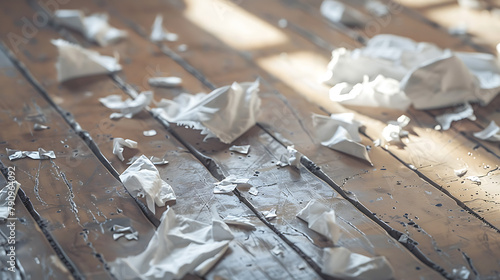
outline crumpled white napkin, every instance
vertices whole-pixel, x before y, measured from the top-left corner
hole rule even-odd
[[[176,279],[180,279],[190,272],[202,276],[211,269],[216,262],[221,258],[227,249],[230,241],[234,239],[232,232],[225,223],[219,220],[214,220],[211,225],[177,215],[174,212],[170,207],[163,214],[161,218],[161,223],[144,252],[137,255],[124,258],[119,258],[109,264],[111,268],[111,273],[119,279],[142,279],[146,280],[157,279],[167,280]]]
[[[255,124],[259,113],[261,101],[258,95],[259,80],[252,83],[234,83],[230,86],[225,86],[217,89],[208,94],[201,93],[196,95],[186,94],[181,94],[172,100],[162,99],[153,110],[153,112],[168,121],[191,127],[195,129],[202,130],[202,134],[207,135],[205,139],[215,137],[219,138],[224,143],[229,144],[244,133]]]
[[[56,67],[58,75],[57,79],[60,83],[71,79],[88,76],[103,74],[108,74],[122,70],[121,66],[115,58],[108,56],[104,56],[95,51],[89,50],[61,39],[59,39],[50,41],[59,49],[59,55],[56,63]]]
[[[153,213],[155,213],[155,204],[160,207],[164,207],[166,202],[176,200],[176,197],[174,191],[170,185],[161,179],[159,172],[153,163],[144,155],[142,155],[120,175],[120,179],[128,191],[134,195],[140,197],[146,197],[148,209]]]

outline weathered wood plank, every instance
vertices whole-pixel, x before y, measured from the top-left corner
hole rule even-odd
[[[32,216],[26,208],[22,200],[18,196],[15,201],[15,213],[14,220],[0,222],[0,242],[3,250],[0,259],[2,263],[0,266],[2,271],[0,274],[2,279],[33,279],[73,279],[72,275],[62,261],[61,261]],[[14,263],[14,272],[8,269],[12,266],[9,262],[13,250],[16,261]],[[6,186],[7,182],[4,176],[0,176],[0,186]],[[14,231],[15,243],[10,242],[11,231]],[[14,178],[17,170],[10,168],[11,174]],[[14,222],[15,228],[12,228],[10,222]],[[15,249],[11,250],[12,245]],[[13,166],[5,166],[7,168]]]
[[[396,161],[392,159],[392,163],[388,165],[384,164],[380,164],[381,166],[376,167],[375,176],[390,172],[392,176],[397,176],[397,178],[406,178],[402,180],[402,186],[406,185],[409,186],[418,184],[419,189],[404,188],[406,189],[400,191],[397,185],[391,186],[391,190],[398,191],[396,200],[400,203],[396,211],[400,215],[392,215],[394,212],[393,206],[386,203],[372,203],[368,201],[378,197],[377,194],[376,189],[370,190],[363,189],[363,183],[350,184],[355,181],[351,179],[349,183],[344,185],[344,187],[348,186],[350,191],[356,189],[359,200],[363,199],[363,201],[366,205],[370,205],[370,209],[374,210],[372,204],[381,204],[376,206],[378,210],[373,212],[382,213],[388,213],[383,215],[385,221],[388,217],[394,220],[391,224],[394,228],[401,228],[402,231],[409,230],[413,236],[413,230],[415,234],[414,236],[421,239],[418,240],[422,247],[426,244],[429,249],[425,254],[430,254],[437,258],[443,258],[439,252],[442,248],[436,251],[432,244],[431,239],[427,236],[423,236],[422,232],[407,226],[407,223],[412,221],[405,221],[404,214],[410,212],[414,213],[416,211],[407,211],[400,205],[405,205],[409,209],[417,209],[423,215],[415,214],[421,219],[429,221],[435,221],[438,223],[440,222],[436,220],[435,213],[428,213],[426,214],[424,209],[422,209],[422,201],[428,201],[428,199],[424,190],[431,192],[437,190],[420,179],[413,172],[402,166]],[[207,35],[203,36],[203,31],[199,31],[194,35],[199,26],[194,25],[190,22],[192,19],[191,17],[189,21],[184,21],[184,23],[176,26],[176,31],[172,26],[171,30],[185,35],[180,37],[180,43],[186,43],[191,49],[205,49],[213,51],[206,59],[211,61],[215,60],[213,52],[224,53],[224,56],[221,55],[219,60],[224,57],[224,61],[230,62],[223,68],[215,68],[216,65],[212,63],[205,63],[203,62],[205,58],[202,54],[198,54],[194,52],[184,54],[180,53],[187,61],[194,65],[211,80],[221,85],[224,79],[234,79],[236,74],[227,76],[219,75],[221,72],[230,70],[234,73],[238,73],[237,77],[246,77],[247,80],[254,75],[248,72],[258,73],[262,76],[269,77],[266,73],[254,65],[253,71],[244,68],[245,66],[252,65],[252,63],[244,59],[229,48],[223,44],[229,44],[224,38],[230,38],[232,34],[216,34],[219,40]],[[318,148],[321,150],[321,154],[327,153],[331,156],[329,158],[324,155],[323,159],[316,154],[312,157],[313,153],[311,151],[316,149],[311,140],[306,140],[307,136],[304,138],[296,137],[296,134],[307,135],[306,132],[294,131],[293,137],[288,133],[282,133],[282,135],[286,135],[286,138],[293,139],[293,143],[303,152],[316,162],[322,164],[323,170],[333,177],[341,185],[342,180],[358,174],[361,174],[366,167],[363,168],[359,162],[347,158],[337,153]],[[302,90],[307,87],[303,84],[307,84],[304,80],[310,82],[311,78],[300,80],[296,78],[308,70],[315,73],[319,72],[317,66],[308,68],[307,67],[298,74],[291,75],[293,71],[285,71],[286,67],[291,66],[285,62],[280,66],[276,66],[277,62],[280,62],[278,54],[276,60],[268,62],[277,68],[277,70],[271,73],[276,74],[280,69],[283,73],[283,75],[277,77],[285,81],[289,85],[285,85],[271,78],[268,79],[273,83],[274,88],[278,89],[289,97],[293,96],[296,98],[288,98],[288,102],[295,108],[305,107],[306,105],[297,106],[297,104],[304,103],[302,99],[298,98],[290,89],[291,84],[295,90]],[[464,210],[459,207],[453,206],[456,202],[451,199],[438,197],[433,197],[432,200],[438,200],[439,202],[433,201],[429,201],[429,205],[433,205],[441,203],[443,204],[441,200],[445,201],[451,210],[459,211]],[[179,23],[181,16],[176,13],[175,6],[168,6],[165,10],[166,18],[169,18],[173,22]],[[146,29],[149,24],[147,15],[136,12],[137,13],[124,15],[128,18],[137,18],[137,22],[144,22],[143,29]],[[449,248],[450,252],[456,250],[455,247],[460,238],[456,237],[457,241],[449,242],[449,238],[439,237],[439,244],[444,244],[444,246]],[[381,187],[390,183],[384,178],[379,177],[378,181],[374,181],[373,177],[368,177],[364,180],[363,175],[361,181],[364,182],[370,182],[370,185],[380,185]],[[273,111],[274,118],[270,118],[268,114],[264,123],[272,123],[268,120],[284,119],[283,114],[280,109]],[[436,207],[441,221],[447,220],[450,212],[445,209]],[[257,51],[253,51],[245,50],[246,56],[254,59],[258,62],[259,54]],[[439,232],[437,229],[431,229],[436,226],[426,222],[420,222],[427,226],[426,230],[432,234],[436,233],[437,236]],[[463,261],[462,255],[456,254],[451,258],[455,258],[458,262],[448,262],[447,266],[451,268],[457,263]],[[482,223],[471,216],[471,215],[465,214],[463,215],[470,216],[475,226],[468,228],[481,228]],[[299,114],[299,119],[308,122],[308,114],[301,112]],[[387,158],[382,151],[377,151],[376,158]],[[490,273],[491,263],[484,265],[486,273]],[[359,170],[357,173],[352,173],[354,168],[346,166],[352,166],[357,164]],[[281,132],[289,131],[290,125],[287,125],[283,128],[279,128]],[[313,93],[310,88],[307,93],[311,95],[315,94],[320,95],[327,91]],[[483,253],[478,250],[474,253],[476,257],[483,256]],[[328,60],[327,56],[323,57],[319,57],[318,59],[326,63]],[[344,161],[342,165],[334,160],[342,157]],[[476,246],[471,246],[462,242],[466,246],[470,246],[468,250],[475,250]],[[458,224],[469,225],[471,224],[467,221],[463,221]],[[270,55],[271,50],[263,51],[264,55]],[[135,9],[128,5],[124,5],[130,10]],[[270,126],[276,129],[283,126]],[[494,236],[495,232],[491,230],[490,234]],[[471,231],[467,229],[464,229],[464,233]],[[266,114],[272,110],[264,110]],[[298,66],[292,69],[296,71],[299,67]],[[422,199],[422,200],[415,199],[416,196]],[[295,125],[300,125],[295,121],[294,121]],[[305,44],[307,47],[307,43],[302,42],[301,44]],[[169,27],[168,22],[165,26]],[[304,66],[304,64],[299,64],[300,66]],[[278,118],[275,116],[281,114]],[[247,8],[246,4],[244,3],[245,8]],[[270,102],[266,103],[269,104],[274,104]],[[181,10],[185,7],[181,6]],[[149,18],[149,22],[153,20]],[[199,39],[203,37],[203,41]],[[288,58],[291,56],[289,52]],[[290,81],[294,79],[298,81]],[[284,110],[285,112],[289,112],[288,110]],[[304,144],[308,142],[308,146]],[[368,195],[371,191],[372,195]],[[443,264],[447,262],[443,260]],[[310,56],[307,58],[314,57],[314,56]],[[304,62],[304,59],[299,62]],[[403,221],[403,224],[398,223]],[[222,44],[220,40],[224,41]],[[317,109],[311,111],[317,111]],[[391,193],[394,197],[394,193]],[[114,8],[109,8],[113,10]],[[389,172],[384,172],[388,170]]]

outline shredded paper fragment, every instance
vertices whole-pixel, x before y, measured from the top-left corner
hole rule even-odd
[[[276,165],[283,167],[288,166],[288,165],[296,168],[300,168],[300,162],[302,155],[302,154],[297,151],[294,147],[295,146],[287,146],[287,151],[286,153],[281,155],[279,160]]]
[[[222,180],[222,181],[215,183],[214,192],[214,194],[220,194],[229,193],[233,191],[237,186],[237,184],[245,184],[250,180],[246,178],[239,178],[234,175],[229,175],[229,176]]]
[[[386,280],[393,279],[393,269],[388,261],[384,256],[380,256],[371,258],[360,254],[354,253],[343,247],[337,247],[333,248],[323,248],[323,257],[322,272],[333,277],[340,279],[374,280]]]
[[[313,126],[315,130],[316,138],[320,141],[323,146],[329,147],[329,148],[364,160],[371,164],[371,161],[365,146],[361,144],[361,138],[359,134],[359,130],[361,123],[355,120],[353,113],[344,113],[340,114],[332,114],[330,117],[313,114]]]
[[[338,241],[341,233],[340,228],[337,224],[334,210],[329,209],[317,201],[312,199],[297,215],[297,217],[304,221],[308,223],[308,227],[318,233],[324,236],[334,243]]]
[[[230,86],[225,86],[217,89],[208,94],[199,94],[195,95],[187,94],[181,94],[172,100],[162,99],[153,110],[153,112],[168,121],[200,130],[202,134],[207,135],[205,139],[210,138],[217,137],[224,143],[229,144],[244,133],[250,128],[255,125],[257,117],[259,113],[261,101],[258,95],[259,82],[258,80],[252,83],[234,83]]]
[[[108,74],[122,70],[122,67],[115,58],[108,56],[104,56],[95,51],[89,50],[61,39],[59,39],[50,41],[59,49],[59,54],[56,65],[58,76],[57,78],[60,83],[71,79],[88,76],[103,74]]]
[[[132,194],[138,197],[146,197],[148,209],[153,213],[155,213],[155,204],[159,207],[165,206],[165,202],[177,200],[174,191],[170,185],[161,179],[159,172],[155,166],[146,156],[142,155],[120,175],[120,179],[128,191]]]
[[[100,98],[99,101],[105,106],[110,109],[121,111],[110,114],[110,119],[116,119],[124,117],[128,118],[132,118],[136,114],[140,112],[150,104],[153,99],[153,91],[146,91],[142,92],[134,99],[129,98],[122,102],[122,95],[110,95],[104,98]]]
[[[196,274],[202,276],[209,271],[214,264],[220,259],[228,248],[229,243],[234,237],[227,225],[221,221],[214,220],[211,225],[177,215],[174,212],[170,207],[163,214],[161,218],[161,223],[145,250],[138,255],[124,258],[119,258],[110,264],[111,269],[111,273],[119,279],[160,279],[164,280],[181,279],[188,273]]]
[[[89,40],[95,42],[101,46],[106,46],[117,42],[122,39],[127,37],[127,31],[117,29],[109,25],[108,20],[108,15],[98,13],[88,16],[84,16],[83,12],[79,10],[57,10],[54,14],[55,19],[60,25],[74,30],[81,33]]]
[[[163,26],[163,16],[160,14],[158,14],[155,19],[152,27],[152,31],[150,35],[150,37],[151,41],[155,42],[168,41],[177,41],[178,39],[178,35],[174,33],[168,32]]]
[[[55,159],[56,157],[54,151],[47,151],[42,148],[39,148],[38,151],[22,151],[6,148],[6,151],[8,156],[11,161],[18,159],[26,158],[26,157],[37,160],[50,159]]]

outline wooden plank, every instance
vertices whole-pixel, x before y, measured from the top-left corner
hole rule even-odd
[[[415,231],[415,237],[420,238],[419,243],[420,249],[427,244],[427,248],[431,248],[425,254],[434,254],[434,257],[438,258],[442,258],[441,254],[442,248],[436,249],[432,246],[433,240],[427,236],[422,236],[422,230],[418,231],[408,227],[407,222],[412,222],[410,221],[404,222],[406,214],[406,213],[411,212],[420,218],[429,221],[434,221],[438,224],[448,219],[449,213],[448,209],[454,210],[462,213],[460,207],[455,207],[455,203],[452,199],[437,197],[432,199],[438,200],[439,202],[429,200],[424,190],[431,191],[429,192],[436,191],[436,189],[426,183],[421,181],[421,179],[406,168],[400,166],[396,167],[400,164],[394,161],[389,165],[379,166],[378,171],[375,176],[379,174],[390,172],[390,176],[395,176],[391,178],[404,178],[402,181],[403,185],[411,186],[418,185],[418,189],[405,188],[404,190],[400,190],[394,185],[391,190],[392,191],[400,192],[395,200],[399,201],[398,211],[399,215],[392,215],[394,212],[393,206],[386,203],[377,206],[380,211],[373,211],[379,213],[387,213],[384,215],[384,220],[390,215],[394,220],[391,226],[402,229],[402,231],[407,230],[411,232]],[[215,50],[220,53],[224,52],[225,61],[231,61],[230,67],[226,65],[226,68],[223,70],[237,72],[239,77],[245,77],[249,80],[250,75],[246,73],[251,72],[258,73],[264,77],[263,71],[253,67],[252,71],[247,69],[243,69],[243,65],[251,65],[251,63],[244,59],[229,48],[224,46],[224,44],[210,36],[204,35],[202,31],[198,31],[195,35],[195,31],[199,29],[199,26],[196,26],[189,22],[185,21],[181,24],[176,25],[178,29],[174,31],[185,35],[181,36],[180,43],[185,43],[193,49],[200,49],[202,48],[214,51]],[[339,163],[332,160],[332,154],[336,154],[336,159],[342,157],[334,152],[326,151],[324,152],[329,154],[331,158],[323,157],[323,161],[320,161],[321,157],[316,156],[310,156],[314,161],[322,164],[323,170],[327,168],[330,170],[335,170],[335,172],[331,171],[326,171],[330,176],[335,176],[336,181],[340,183],[344,179],[357,174],[349,174],[353,169],[346,166],[342,167]],[[223,71],[217,69],[213,63],[209,64],[202,63],[203,59],[200,54],[197,57],[195,51],[187,54],[179,53],[182,55],[191,63],[201,70],[199,70],[213,81],[217,81],[217,79],[231,79],[235,76],[229,76],[217,75]],[[429,227],[426,228],[427,232],[431,232],[431,236],[439,240],[438,244],[444,244],[444,247],[449,248],[450,252],[455,251],[457,242],[460,243],[460,237],[455,237],[457,241],[452,241],[446,236],[440,234],[438,229],[432,223],[424,222],[419,222]],[[351,186],[353,189],[357,189],[358,193],[357,194],[359,199],[362,199],[365,204],[370,204],[370,209],[373,209],[369,201],[377,197],[377,193],[375,189],[373,190],[367,190],[363,187],[363,183],[359,183],[357,182]],[[288,103],[295,104],[304,103],[303,99],[295,97],[288,86],[281,84],[281,88],[277,86],[281,83],[269,78],[273,83],[274,88],[281,89],[281,93],[286,93],[288,97],[293,96],[297,99],[288,98]],[[436,220],[435,213],[424,213],[427,211],[421,208],[422,201],[428,201],[429,205],[442,204],[441,200],[445,201],[445,204],[451,208],[445,209],[437,207],[438,214],[441,218]],[[304,132],[300,132],[294,131],[293,142],[302,151],[306,150],[307,146],[305,145],[299,145],[308,142],[309,142],[309,151],[316,149],[316,146],[312,145],[310,140],[307,141],[303,138],[295,137],[295,134],[308,135]],[[471,234],[469,229],[474,228],[482,228],[482,224],[481,221],[474,219],[471,215],[465,214],[464,215],[472,218],[471,219],[475,225],[471,227],[469,222],[459,221],[458,217],[457,220],[461,225],[469,226],[463,230],[466,233]],[[176,16],[176,10],[169,6],[170,7],[165,9],[169,19],[177,23],[180,21],[180,16]],[[147,15],[137,12],[133,14],[125,14],[122,16],[129,18],[137,18],[137,22],[146,22]],[[389,183],[386,179],[379,179],[378,183],[371,177],[365,179],[361,178],[362,182],[371,182],[371,184],[383,186]],[[447,265],[452,268],[458,262],[462,262],[463,257],[459,252],[451,257],[457,259],[457,262],[451,261]],[[285,79],[282,77],[278,77],[284,80],[289,84],[291,84],[297,88],[301,89],[300,87],[304,88],[304,85],[300,85],[300,81],[290,81],[290,79]],[[245,50],[246,56],[254,59],[258,61],[258,52]],[[290,71],[284,71],[287,65],[286,66],[277,67],[284,72],[284,76],[291,76],[296,79],[299,74],[291,75]],[[490,273],[491,271],[492,263],[483,265],[485,273]],[[217,34],[219,41],[221,37],[230,38],[232,34]],[[307,121],[308,114],[302,113],[301,112],[300,119]],[[413,213],[416,211],[405,211],[402,205],[408,205],[406,209],[417,209],[418,213]],[[484,254],[477,249],[474,255],[478,258]],[[383,152],[377,152],[377,158],[384,158]],[[278,118],[269,118],[269,114],[267,120],[280,119],[284,119],[283,115]],[[478,246],[471,246],[465,251],[471,250],[475,250]],[[213,53],[207,57],[212,61],[215,60]],[[128,9],[136,11],[139,9],[126,5]],[[148,23],[142,24],[144,30],[148,27]],[[494,237],[496,233],[494,231],[490,231],[490,235]],[[291,126],[288,124],[286,128],[279,130],[282,132]],[[269,56],[270,49],[263,53]],[[353,161],[354,163],[361,167],[362,165],[355,161]],[[201,46],[199,44],[200,38],[203,38]],[[310,71],[311,69],[307,68],[307,70],[303,70],[300,74],[305,71]],[[363,168],[359,168],[359,173],[362,173]],[[290,139],[290,134],[286,134],[288,139]],[[422,198],[422,200],[414,199],[416,197]],[[464,241],[463,246],[469,246]],[[178,30],[185,30],[190,30],[188,31],[181,32]],[[350,161],[343,156],[343,160]],[[362,195],[358,195],[362,192],[367,192]],[[372,191],[372,195],[367,195],[371,191]],[[281,110],[273,110],[278,111],[281,115]],[[350,180],[349,184],[354,181],[355,180]],[[265,110],[266,113],[271,111],[269,110]],[[327,61],[326,57],[322,60]],[[390,192],[393,196],[394,199],[394,193]],[[414,207],[409,207],[409,205],[416,206]],[[295,107],[293,108],[301,108],[299,106]],[[296,143],[302,140],[302,143]],[[308,94],[313,91],[309,90]],[[295,72],[298,68],[294,68]],[[270,126],[275,128],[278,126]],[[422,211],[422,215],[418,214]],[[402,225],[398,222],[403,222]],[[210,71],[206,71],[209,69],[210,67]],[[445,264],[447,261],[443,261]],[[384,171],[391,170],[388,172]]]
[[[250,216],[256,227],[256,231],[249,232],[243,229],[234,228],[236,239],[230,246],[231,250],[209,274],[207,278],[225,277],[251,279],[274,278],[315,279],[319,277],[313,270],[308,267],[306,262],[299,256],[272,231],[256,218],[252,216],[251,210],[241,204],[236,196],[213,196],[213,185],[216,181],[201,163],[159,123],[146,112],[141,113],[132,119],[123,119],[113,122],[108,119],[113,111],[101,105],[97,99],[112,94],[120,94],[126,97],[109,78],[99,79],[80,79],[59,87],[55,81],[55,70],[52,66],[57,56],[57,50],[49,44],[49,39],[58,35],[52,30],[43,30],[38,33],[36,46],[23,48],[25,52],[33,52],[50,58],[42,62],[23,57],[22,60],[33,73],[45,85],[52,98],[60,101],[59,105],[64,109],[71,112],[83,129],[87,129],[97,145],[119,174],[129,166],[124,162],[120,162],[112,152],[112,137],[130,138],[139,142],[139,148],[125,153],[126,158],[136,155],[158,156],[169,160],[169,165],[158,167],[162,178],[172,185],[177,195],[177,203],[172,206],[176,213],[209,223],[212,219],[211,209],[215,208],[222,217],[229,215],[239,215]],[[157,74],[160,69],[182,76],[192,89],[202,90],[203,86],[173,61],[165,56],[158,57],[148,52],[140,51],[152,46],[144,40],[142,45],[131,43],[137,41],[132,32],[132,39],[114,47],[122,54],[122,59],[129,62],[124,78],[134,77],[140,86],[147,86],[146,79]],[[154,129],[159,133],[153,137],[145,137],[142,131]],[[285,254],[277,256],[269,251],[275,247],[280,247]],[[156,215],[157,219],[162,214],[165,208],[157,208]],[[144,64],[146,57],[148,64]]]
[[[2,130],[0,134],[3,149],[0,160],[19,170],[15,178],[22,184],[27,195],[31,200],[35,211],[40,214],[44,229],[50,233],[76,268],[72,273],[76,277],[107,279],[111,277],[104,264],[116,258],[138,253],[147,245],[147,241],[154,231],[154,227],[145,217],[118,180],[111,175],[82,140],[70,127],[56,111],[17,71],[14,67],[8,67],[8,75],[0,75],[0,82],[4,87],[3,96],[10,96],[1,103],[1,114]],[[5,148],[24,150],[35,150],[41,147],[55,152],[57,159],[39,161],[28,159],[23,159],[12,162],[7,159]],[[141,237],[137,242],[115,242],[109,229],[113,224],[130,225],[138,231]],[[47,123],[51,128],[44,131],[33,131],[34,121]]]
[[[73,279],[72,275],[56,253],[54,249],[50,244],[32,216],[26,208],[23,202],[18,196],[15,201],[15,215],[13,220],[4,221],[0,223],[0,243],[2,247],[2,252],[0,258],[1,262],[0,266],[1,270],[0,277],[3,279],[41,279],[52,279],[56,278],[61,279]],[[11,266],[10,262],[10,253],[13,251],[15,255],[14,271],[8,270]],[[4,176],[0,176],[0,186],[7,186],[7,181]],[[12,230],[14,233],[15,243],[12,243],[10,238]],[[11,176],[15,177],[16,170],[10,168]],[[10,221],[14,223],[15,229],[10,227]],[[5,170],[11,166],[6,166]],[[15,247],[12,251],[11,246]]]

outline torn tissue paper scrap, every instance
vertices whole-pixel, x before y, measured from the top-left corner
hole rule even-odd
[[[142,155],[120,175],[120,179],[128,191],[132,194],[138,197],[146,197],[147,205],[149,209],[152,213],[155,213],[155,204],[160,207],[165,206],[165,203],[169,201],[175,201],[176,197],[174,191],[170,185],[161,179],[159,172],[155,166],[146,156]]]
[[[337,84],[331,88],[329,92],[330,100],[346,105],[360,106],[393,108],[406,111],[411,104],[411,102],[403,91],[401,90],[399,81],[379,75],[372,81],[369,81],[369,77],[365,75],[362,83],[352,85],[345,82]]]
[[[233,191],[237,186],[237,184],[245,184],[250,180],[247,178],[238,178],[237,176],[233,175],[229,175],[224,179],[220,182],[214,183],[215,187],[214,188],[214,194],[220,194],[229,193]]]
[[[245,154],[245,155],[249,153],[250,145],[242,145],[240,146],[234,145],[229,148],[229,151],[233,151],[238,153]]]
[[[120,110],[120,112],[111,113],[110,118],[113,119],[117,119],[122,117],[131,118],[136,114],[140,112],[149,105],[153,99],[153,91],[146,91],[142,92],[134,99],[129,98],[123,101],[121,95],[110,95],[104,98],[100,98],[99,100],[102,104],[108,108],[116,110]]]
[[[467,103],[453,111],[455,112],[447,113],[443,114],[436,117],[436,120],[439,124],[438,128],[442,130],[447,130],[450,128],[453,121],[458,121],[466,118],[470,120],[475,121],[476,119],[472,106],[468,103]]]
[[[126,227],[118,225],[113,225],[113,226],[111,229],[111,231],[115,233],[113,233],[113,238],[115,241],[122,237],[124,237],[128,240],[138,240],[138,232],[136,231],[131,227]]]
[[[320,141],[322,145],[334,150],[362,159],[372,164],[365,146],[359,143],[362,139],[359,135],[359,130],[361,123],[355,120],[353,113],[344,113],[340,114],[332,114],[330,117],[313,114],[313,126],[315,130],[316,139]]]
[[[403,129],[403,128],[407,126],[411,119],[405,115],[401,115],[396,121],[390,121],[386,127],[382,130],[382,137],[385,143],[394,144],[402,143],[401,142],[401,138],[404,137],[408,136],[409,132]]]
[[[479,132],[473,133],[474,136],[479,139],[489,141],[496,142],[500,142],[500,127],[494,122],[496,121],[491,121],[489,125],[483,130]]]
[[[178,39],[178,35],[174,33],[168,32],[163,26],[163,16],[159,13],[156,17],[152,26],[152,31],[150,35],[150,40],[154,42],[169,41],[177,41]]]
[[[152,129],[152,130],[143,131],[143,135],[147,137],[155,136],[157,134],[156,130]]]
[[[349,51],[343,48],[336,49],[332,53],[332,57],[322,81],[332,86],[344,82],[351,85],[355,85],[364,81],[364,76],[368,76],[369,80],[374,79],[379,75],[399,81],[401,89],[411,101],[416,109],[432,109],[450,106],[468,102],[478,102],[482,105],[486,105],[498,94],[500,87],[500,69],[493,55],[481,53],[463,53],[444,50],[430,43],[419,43],[407,38],[386,34],[381,34],[370,39],[365,47]]]
[[[252,230],[256,229],[255,225],[252,223],[251,222],[249,218],[238,216],[228,215],[222,220],[228,225],[238,226],[240,227]]]
[[[55,159],[56,157],[54,151],[47,151],[42,148],[39,148],[38,151],[22,151],[6,148],[6,151],[8,156],[11,161],[28,157],[32,159],[38,160],[49,159]]]
[[[291,146],[287,146],[287,151],[284,155],[283,153],[280,157],[280,160],[275,164],[282,167],[288,166],[288,165],[296,168],[300,168],[300,161],[302,157],[302,154],[297,151],[294,147],[293,145]]]
[[[57,74],[57,78],[60,83],[71,79],[88,76],[103,74],[108,74],[119,71],[122,69],[116,58],[101,55],[95,51],[85,49],[77,45],[73,44],[61,39],[60,39],[50,41],[58,48],[59,54],[56,64]]]
[[[234,239],[232,232],[224,222],[216,220],[213,221],[211,225],[177,215],[170,207],[162,215],[160,225],[144,251],[138,255],[124,258],[119,258],[110,264],[111,269],[111,273],[119,279],[160,279],[164,280],[177,279],[181,279],[188,273],[196,274],[202,276],[208,272],[211,268],[223,255],[228,248],[229,242]]]
[[[258,80],[252,83],[234,83],[230,86],[225,86],[217,89],[208,94],[199,94],[195,95],[187,94],[181,94],[172,100],[162,99],[153,110],[154,113],[168,121],[187,126],[195,129],[202,130],[202,134],[207,135],[205,139],[210,138],[217,137],[224,143],[229,144],[244,133],[255,124],[259,113],[261,101],[258,95],[259,84]]]
[[[113,154],[114,154],[122,161],[124,161],[123,152],[124,151],[124,147],[133,148],[137,148],[137,142],[129,139],[118,138],[114,138],[113,141]]]
[[[324,0],[320,7],[320,11],[323,17],[335,23],[341,23],[350,26],[362,26],[368,22],[368,18],[360,12],[344,4],[337,1],[329,0]]]
[[[180,87],[182,83],[182,79],[178,77],[154,77],[148,79],[149,86],[169,88],[176,87]]]
[[[337,247],[333,248],[323,248],[323,254],[322,273],[341,279],[373,280],[386,280],[393,279],[393,269],[388,261],[384,256],[380,256],[371,258],[360,254],[354,253],[343,247]]]
[[[334,210],[329,209],[325,206],[319,202],[313,199],[297,214],[297,217],[304,221],[308,223],[308,227],[318,233],[324,236],[334,243],[338,242],[341,234],[340,228],[337,224]]]
[[[60,25],[77,31],[84,35],[89,40],[95,42],[101,46],[105,46],[116,43],[116,42],[127,37],[127,31],[117,29],[109,25],[108,20],[108,15],[104,14],[96,13],[89,16],[85,17],[83,12],[79,10],[55,10],[54,17]]]

